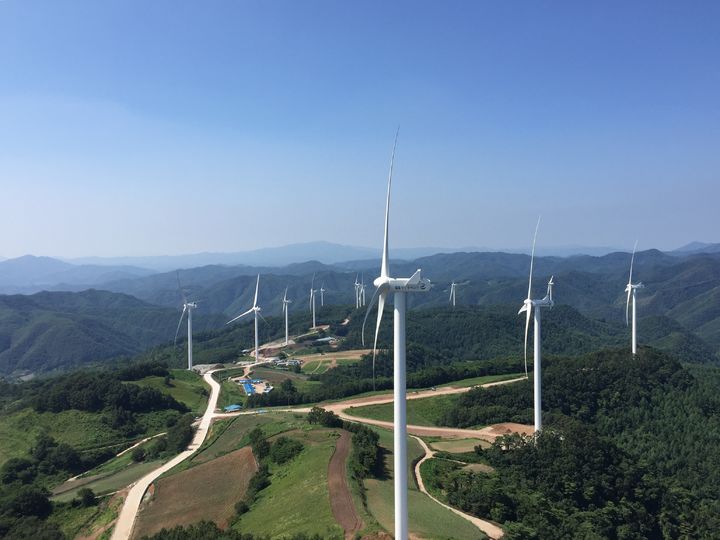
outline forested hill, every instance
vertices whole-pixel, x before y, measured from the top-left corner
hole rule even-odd
[[[179,274],[191,297],[201,300],[207,313],[223,313],[229,316],[245,310],[252,303],[256,271],[261,273],[259,300],[265,314],[280,314],[282,297],[287,286],[291,311],[307,311],[309,291],[314,274],[316,286],[324,285],[326,304],[354,304],[353,283],[358,272],[312,262],[279,268],[225,267],[215,266],[183,270]],[[717,353],[720,349],[720,254],[702,254],[680,257],[652,250],[637,253],[634,277],[646,285],[637,295],[640,317],[669,317],[669,326],[682,327],[694,333]],[[393,262],[391,267],[396,275],[411,275],[418,267],[434,283],[430,292],[411,296],[410,308],[448,307],[449,285],[452,280],[458,282],[457,303],[468,306],[505,304],[519,307],[527,293],[528,255],[497,253],[452,253],[435,255],[410,262]],[[605,256],[539,257],[536,261],[534,294],[543,296],[549,276],[555,275],[555,298],[558,303],[570,305],[588,317],[619,323],[624,323],[626,297],[624,291],[628,276],[630,253],[612,253]],[[178,301],[176,273],[172,272],[105,284],[108,290],[132,294],[145,301],[164,306],[176,306]],[[364,270],[368,301],[373,291],[371,280],[378,272],[371,261]]]
[[[497,472],[491,476],[446,471],[434,481],[449,493],[449,499],[460,508],[504,522],[510,538],[716,538],[720,527],[720,453],[713,450],[720,446],[720,399],[716,391],[720,383],[720,368],[708,366],[682,367],[675,359],[646,347],[633,359],[625,350],[605,351],[576,358],[559,358],[548,362],[543,373],[544,431],[537,444],[527,444],[513,438],[499,442],[493,450],[479,453]],[[459,398],[441,420],[443,425],[466,426],[512,420],[530,423],[532,416],[532,382],[474,390]]]
[[[133,355],[143,351],[152,345],[172,341],[180,314],[178,310],[150,305],[131,296],[103,291],[89,290],[80,293],[44,292],[28,296],[20,295],[0,296],[0,374],[17,374],[43,372],[74,367],[121,355]],[[199,331],[222,324],[219,317],[206,317],[200,313],[195,319],[195,326]]]

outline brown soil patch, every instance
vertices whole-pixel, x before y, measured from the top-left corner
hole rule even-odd
[[[249,481],[257,470],[257,465],[250,448],[246,447],[219,458],[155,482],[155,492],[153,498],[141,508],[133,533],[134,538],[155,534],[164,527],[169,528],[179,525],[187,525],[203,520],[213,521],[224,529],[235,513],[234,504],[245,497]]]
[[[346,540],[354,538],[356,532],[362,530],[363,524],[357,512],[347,483],[346,464],[351,446],[351,437],[349,432],[342,430],[341,435],[337,440],[335,450],[329,463],[328,474],[328,485],[331,507],[334,518],[344,528]]]
[[[534,427],[517,423],[508,422],[506,423],[500,423],[489,426],[490,433],[495,436],[501,436],[506,434],[517,433],[530,436],[534,434]]]

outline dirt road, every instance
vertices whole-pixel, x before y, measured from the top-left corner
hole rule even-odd
[[[201,420],[192,442],[188,448],[160,467],[139,480],[130,488],[116,523],[112,536],[112,540],[126,540],[130,538],[141,502],[148,487],[161,475],[194,454],[204,441],[215,413],[220,390],[220,386],[212,377],[213,371],[207,371],[204,376],[204,380],[211,386],[211,393],[206,410]]]
[[[343,429],[340,437],[337,441],[335,450],[329,463],[328,472],[328,485],[331,507],[334,518],[344,529],[346,539],[351,539],[363,528],[363,524],[356,510],[347,481],[346,466],[351,446],[351,434]]]
[[[425,456],[415,465],[415,474],[420,491],[425,494],[438,504],[442,506],[463,518],[472,523],[486,534],[490,538],[494,540],[501,538],[504,534],[502,529],[497,525],[493,523],[465,513],[442,502],[427,491],[422,478],[420,470],[423,463],[434,456],[435,452],[431,450],[421,438],[414,436],[425,452]]]

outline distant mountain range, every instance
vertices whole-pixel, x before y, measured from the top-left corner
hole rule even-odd
[[[153,271],[137,267],[122,265],[115,266],[97,265],[80,265],[72,264],[53,258],[28,255],[17,258],[0,261],[0,292],[7,294],[29,294],[47,289],[74,290],[80,290],[90,288],[110,281],[128,278],[134,278],[150,275]]]
[[[89,290],[77,293],[57,292],[44,292],[33,295],[0,295],[0,374],[23,374],[65,369],[122,355],[132,355],[143,351],[153,345],[173,341],[181,311],[148,304],[131,296],[96,290]],[[222,325],[224,318],[199,314],[194,319],[194,326],[198,332]]]
[[[32,292],[39,287],[69,291],[0,297],[0,373],[53,370],[144,350],[148,346],[172,340],[181,304],[176,272],[155,272],[138,266],[77,265],[51,258],[27,256],[0,262],[0,291]],[[326,304],[354,304],[353,282],[358,274],[366,280],[368,304],[374,291],[372,280],[378,273],[379,261],[373,257],[331,264],[315,260],[281,266],[211,265],[179,270],[180,280],[189,298],[199,301],[196,330],[220,328],[229,318],[251,307],[256,274],[261,273],[259,301],[266,316],[280,315],[282,294],[287,286],[293,314],[309,313],[309,292],[314,275],[316,289],[323,285]],[[644,251],[637,253],[634,276],[647,286],[638,295],[640,317],[653,318],[652,335],[639,337],[677,349],[684,347],[695,352],[703,350],[716,359],[720,349],[720,253],[712,245],[695,243],[674,252]],[[519,307],[527,292],[528,255],[496,252],[438,253],[410,261],[392,258],[391,273],[409,276],[419,267],[434,285],[429,293],[410,296],[410,308],[447,307],[450,281],[458,282],[457,300],[460,305],[498,305]],[[536,258],[533,295],[543,296],[548,278],[555,275],[555,301],[570,306],[589,318],[624,325],[625,295],[630,253],[614,252],[602,256],[578,255],[569,257],[543,256]],[[318,297],[319,319],[323,315]]]
[[[75,264],[89,265],[134,266],[161,271],[212,265],[237,265],[271,267],[277,267],[310,260],[314,260],[327,264],[334,264],[350,261],[379,258],[381,254],[380,249],[360,246],[353,246],[321,241],[229,253],[205,253],[165,256],[125,257],[88,257],[62,260]],[[392,255],[396,259],[411,260],[439,253],[466,252],[488,252],[497,250],[492,248],[467,246],[469,247],[437,247],[393,248]],[[562,246],[558,247],[545,247],[537,252],[542,255],[567,256],[581,254],[600,256],[617,250],[618,248],[577,246]],[[529,248],[505,251],[512,253],[529,253]]]

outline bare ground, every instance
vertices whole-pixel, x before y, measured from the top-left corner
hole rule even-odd
[[[155,534],[165,527],[169,528],[178,525],[188,525],[204,519],[214,521],[221,528],[227,527],[229,521],[235,513],[234,505],[245,497],[249,481],[258,468],[250,448],[246,447],[211,461],[155,482],[155,491],[152,498],[140,511],[133,533],[134,538]]]
[[[344,528],[346,540],[354,538],[356,533],[362,529],[363,524],[356,510],[347,481],[346,465],[351,446],[351,436],[349,432],[342,430],[340,437],[337,441],[335,450],[329,463],[328,474],[328,485],[331,507],[334,518]]]

